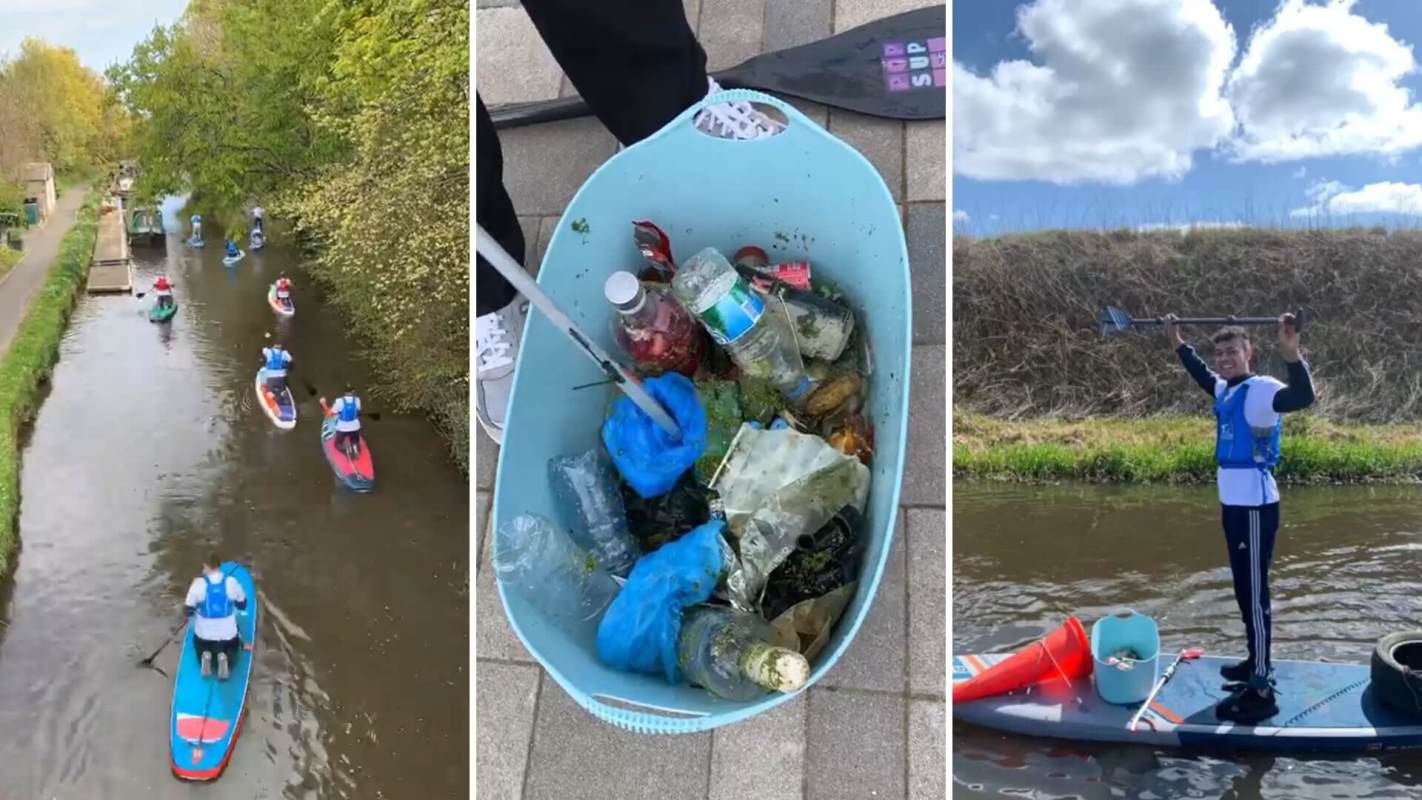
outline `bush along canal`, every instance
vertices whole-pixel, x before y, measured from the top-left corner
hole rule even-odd
[[[354,493],[334,474],[324,451],[322,398],[334,406],[348,383],[361,390],[372,377],[356,356],[345,322],[301,268],[297,252],[281,229],[234,268],[223,266],[221,247],[187,248],[185,227],[158,245],[134,249],[134,286],[146,295],[85,295],[76,304],[68,330],[39,341],[59,345],[47,396],[35,415],[21,461],[18,550],[0,629],[0,728],[28,733],[0,738],[0,793],[7,796],[188,797],[191,790],[169,776],[216,781],[213,797],[464,797],[468,791],[468,482],[429,420],[393,412],[364,397],[361,434],[379,456],[381,473],[374,492]],[[242,639],[232,652],[216,651],[206,677],[184,619],[185,603],[214,612],[197,579],[207,563],[213,583],[223,585]],[[288,348],[296,427],[283,431],[267,418],[254,377],[275,340]],[[153,283],[167,277],[178,310],[168,322],[149,322]],[[299,315],[276,314],[267,294],[285,271]]]
[[[1395,374],[1380,336],[1362,334],[1378,316],[1327,294],[1334,317],[1307,313],[1308,290],[1338,275],[1335,254],[1398,256],[1387,237],[1230,232],[1216,237],[1049,234],[956,244],[965,257],[963,288],[978,295],[962,321],[965,353],[956,362],[955,474],[1046,481],[1214,483],[1211,489],[1056,487],[1006,489],[965,482],[955,490],[954,605],[953,714],[964,732],[955,743],[954,778],[977,790],[1002,791],[1019,781],[981,763],[1001,759],[1002,747],[1037,754],[1035,742],[987,743],[981,729],[1095,744],[1068,769],[1031,767],[1030,785],[1071,791],[1073,782],[1107,783],[1113,793],[1171,795],[1185,791],[1161,771],[1105,775],[1094,766],[1124,745],[1211,750],[1226,757],[1224,770],[1197,769],[1189,790],[1245,797],[1271,796],[1272,762],[1235,781],[1230,767],[1255,766],[1245,753],[1362,755],[1422,747],[1422,631],[1417,631],[1417,571],[1384,550],[1422,548],[1419,519],[1394,501],[1417,490],[1301,489],[1280,492],[1279,483],[1414,481],[1420,455],[1416,433],[1397,423],[1412,416],[1411,373]],[[1373,796],[1396,785],[1367,756],[1332,771],[1346,775],[1327,790],[1330,796]],[[1137,318],[1113,305],[1118,296],[1172,310],[1184,299],[1207,316]],[[1212,280],[1241,259],[1262,265],[1249,279]],[[1078,314],[1088,303],[1102,309],[1086,331]],[[1009,262],[1014,296],[997,294]],[[1002,337],[1002,315],[1015,311],[1013,336]],[[1045,384],[1048,362],[1060,370],[1060,381]],[[1294,424],[1324,397],[1319,416]],[[1261,307],[1296,311],[1256,316]]]

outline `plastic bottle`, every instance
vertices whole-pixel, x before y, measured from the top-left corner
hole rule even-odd
[[[620,588],[611,575],[600,567],[591,553],[576,546],[566,533],[542,516],[522,514],[501,526],[497,533],[492,561],[497,579],[556,622],[565,623],[582,623],[599,619]]]
[[[609,276],[604,286],[604,296],[617,312],[612,322],[613,335],[619,346],[635,363],[639,371],[649,375],[659,375],[669,371],[676,371],[688,377],[693,377],[704,355],[704,338],[685,309],[660,288],[644,286],[631,272],[619,271]]]
[[[811,385],[792,332],[784,313],[773,313],[721,253],[714,248],[705,248],[683,263],[673,277],[672,286],[678,300],[699,319],[717,343],[726,348],[739,368],[750,375],[769,379],[786,398],[794,401],[803,397]]]
[[[640,555],[640,548],[628,528],[626,513],[619,487],[610,464],[601,457],[596,448],[576,457],[559,456],[549,459],[549,475],[561,518],[575,544],[590,551],[600,566],[613,575],[626,576]]]
[[[716,696],[733,701],[747,701],[763,695],[767,689],[792,693],[803,687],[811,671],[808,661],[798,652],[770,644],[773,634],[768,624],[755,615],[740,613],[724,607],[696,606],[685,610],[678,642],[678,665],[691,683],[705,688]]]

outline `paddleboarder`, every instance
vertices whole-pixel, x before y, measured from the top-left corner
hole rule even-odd
[[[264,209],[259,206],[255,206],[252,211],[253,219],[253,230],[260,233],[264,234],[264,229],[263,225],[264,219]]]
[[[288,306],[290,302],[292,283],[283,270],[275,283],[275,295],[279,302],[284,306]]]
[[[274,342],[270,347],[263,348],[262,352],[266,373],[265,377],[268,389],[275,395],[280,395],[284,389],[286,372],[293,359],[291,354],[278,342]]]
[[[1279,520],[1279,490],[1270,469],[1278,462],[1282,415],[1309,407],[1315,398],[1308,366],[1301,356],[1297,325],[1292,313],[1280,316],[1276,349],[1287,365],[1288,383],[1250,372],[1253,347],[1244,327],[1225,326],[1212,336],[1214,370],[1182,339],[1174,314],[1166,316],[1165,332],[1186,371],[1213,400],[1216,425],[1217,486],[1223,525],[1236,598],[1246,629],[1248,655],[1243,661],[1220,668],[1221,675],[1231,682],[1232,693],[1215,707],[1218,719],[1251,725],[1277,714],[1270,657],[1272,620],[1268,576]]]
[[[707,57],[688,22],[681,0],[612,0],[599,4],[576,0],[524,0],[522,7],[568,78],[595,115],[622,144],[629,146],[656,132],[692,104],[721,89],[706,71]],[[529,302],[480,255],[476,267],[475,377],[477,418],[492,441],[501,442],[518,350]],[[477,193],[476,220],[520,264],[526,257],[525,238],[510,196],[503,184],[503,154],[493,122],[481,98],[476,96]],[[696,115],[695,124],[710,135],[733,139],[754,139],[772,135],[784,126],[742,101],[709,106]]]
[[[347,384],[344,395],[338,398],[327,409],[327,416],[335,416],[335,446],[352,457],[359,452],[361,424],[359,419],[361,404],[352,385]],[[324,397],[319,400],[324,408],[327,404]]]
[[[173,305],[172,285],[164,275],[159,275],[153,285],[153,289],[156,299],[156,303],[159,308],[169,307]]]
[[[185,600],[185,614],[193,619],[193,643],[200,662],[201,675],[206,678],[212,674],[212,663],[216,660],[218,680],[227,680],[240,645],[236,616],[237,611],[247,609],[247,599],[243,588],[235,578],[222,572],[220,568],[222,561],[215,555],[209,555],[203,564],[201,575],[192,581]]]

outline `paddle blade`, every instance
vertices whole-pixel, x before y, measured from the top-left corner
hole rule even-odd
[[[946,49],[946,6],[940,4],[876,20],[820,41],[756,56],[715,76],[726,88],[748,88],[792,96],[873,116],[908,120],[945,119],[948,69]]]
[[[1131,327],[1132,321],[1131,317],[1116,307],[1108,306],[1098,317],[1101,335],[1104,336],[1125,331]]]
[[[816,42],[756,56],[740,64],[712,75],[724,88],[747,88],[800,98],[873,116],[908,120],[945,119],[947,91],[946,12],[943,4],[906,12],[869,23]],[[581,116],[591,112],[580,97],[499,105],[489,111],[496,130]]]

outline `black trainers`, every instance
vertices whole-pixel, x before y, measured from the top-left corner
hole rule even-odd
[[[1244,686],[1214,707],[1217,719],[1243,724],[1252,725],[1278,714],[1274,691],[1271,687],[1261,691]]]
[[[1222,677],[1233,683],[1240,683],[1247,682],[1253,673],[1254,664],[1248,660],[1243,661],[1221,667],[1219,671]]]

